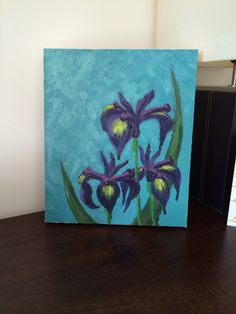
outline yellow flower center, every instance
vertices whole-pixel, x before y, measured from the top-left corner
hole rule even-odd
[[[115,190],[114,186],[110,185],[105,185],[107,186],[102,187],[102,193],[106,198],[110,199],[114,196]]]
[[[79,177],[79,182],[81,185],[86,177],[84,174],[81,174]]]
[[[166,184],[164,180],[160,178],[156,178],[158,179],[155,179],[154,184],[155,188],[160,191],[161,191],[165,190],[166,186]]]
[[[121,137],[127,129],[127,125],[128,126],[126,121],[122,121],[121,119],[117,119],[113,122],[112,127],[113,133]]]
[[[158,112],[154,113],[155,115],[160,116],[167,116],[166,112]]]
[[[175,170],[175,167],[171,165],[165,165],[161,167],[160,166],[160,170],[172,171]]]
[[[104,107],[102,112],[105,113],[110,110],[114,108],[114,105],[113,104],[109,104]]]

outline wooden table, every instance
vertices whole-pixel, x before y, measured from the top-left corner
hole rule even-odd
[[[0,314],[17,313],[124,313],[190,313],[236,313],[236,228],[226,226],[225,219],[195,203],[191,203],[189,225],[189,229],[173,228],[120,227],[49,224],[45,226],[43,212],[0,221]]]

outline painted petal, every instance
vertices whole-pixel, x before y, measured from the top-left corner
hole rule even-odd
[[[115,101],[113,103],[114,107],[121,110],[124,115],[127,111],[121,106],[119,102]]]
[[[113,176],[113,177],[109,179],[117,181],[122,181],[122,179],[130,178],[134,178],[134,169],[128,169],[126,170],[121,174],[117,176]]]
[[[101,122],[103,130],[107,132],[108,134],[109,139],[116,149],[118,157],[119,160],[124,147],[131,138],[132,137],[133,127],[130,121],[122,121],[120,117],[121,113],[120,109],[118,108],[113,108],[115,107],[108,109],[102,113],[101,118]]]
[[[122,121],[133,120],[134,119],[134,115],[129,112],[126,110],[127,111],[123,111],[120,116],[120,117]],[[125,110],[124,108],[123,110]]]
[[[146,166],[145,153],[142,147],[140,145],[139,147],[140,155],[140,159],[143,165]]]
[[[161,171],[164,175],[167,180],[173,183],[174,186],[176,190],[176,200],[177,200],[179,196],[179,192],[181,180],[181,173],[179,169],[179,168],[172,164],[167,164],[160,167],[159,167],[158,171]]]
[[[149,163],[151,150],[150,143],[148,143],[145,156],[146,161]]]
[[[111,182],[106,184],[104,183],[100,183],[98,186],[97,191],[97,195],[98,199],[103,206],[107,209],[111,216],[111,214],[113,209],[120,194],[120,190],[118,185],[114,182]]]
[[[139,194],[140,190],[140,186],[137,180],[133,178],[126,178],[121,181],[121,185],[123,197],[122,203],[124,204],[125,201],[126,198],[126,203],[125,204],[125,208],[124,213],[128,208],[129,206],[131,201]],[[127,197],[127,200],[126,197],[126,195],[129,188],[129,193]]]
[[[161,151],[159,148],[156,152],[157,153],[154,153],[150,160],[150,166],[153,166],[156,160],[160,155]]]
[[[167,134],[172,128],[173,124],[173,122],[169,115],[166,113],[156,113],[156,118],[159,120],[160,124],[160,140],[159,149],[161,149]]]
[[[150,160],[151,148],[150,143],[148,143],[147,148],[145,154],[144,151],[140,145],[140,158],[142,162],[144,167],[142,168],[144,169],[142,169],[145,174],[146,171],[146,176],[149,172],[150,168]],[[140,173],[139,176],[140,178]],[[152,180],[147,180],[150,181]],[[141,178],[142,180],[142,177]]]
[[[133,169],[126,169],[128,170],[124,170],[126,171],[120,175],[115,177],[115,178],[120,180],[123,179],[128,178],[126,177],[133,178],[135,177],[135,170]],[[138,179],[139,181],[143,179],[145,176],[145,171],[144,166],[143,168],[142,166],[138,168]]]
[[[83,179],[83,175],[87,177],[85,178],[98,180],[100,181],[103,181],[107,179],[107,176],[103,174],[97,172],[92,169],[93,168],[87,167],[82,173],[79,177],[79,182],[81,177],[81,175]]]
[[[109,167],[110,169],[115,167],[115,157],[113,153],[110,153],[110,160]]]
[[[112,172],[115,167],[115,157],[113,153],[110,153],[110,162],[108,164],[108,169],[107,174],[110,178],[112,176]]]
[[[154,168],[157,169],[161,167],[161,166],[168,165],[173,165],[173,160],[169,157],[167,157],[167,158],[161,161],[157,161],[159,162],[155,163]]]
[[[103,163],[104,167],[104,172],[107,176],[109,173],[109,165],[105,156],[101,150],[100,155],[101,153],[101,159]]]
[[[145,120],[147,116],[149,116],[158,112],[160,113],[164,112],[166,113],[171,111],[171,108],[169,104],[167,103],[163,104],[162,106],[158,107],[154,107],[150,109],[146,110],[142,112],[140,118]]]
[[[153,195],[161,204],[163,208],[164,213],[166,213],[166,212],[165,208],[169,198],[170,194],[170,192],[167,180],[163,179],[165,178],[158,177],[153,181],[151,183],[151,190]]]
[[[80,197],[83,203],[89,207],[93,209],[99,208],[99,206],[98,206],[93,202],[92,197],[92,189],[89,183],[86,182],[86,178],[82,183],[80,189]]]
[[[126,109],[131,113],[133,114],[134,112],[132,107],[130,103],[129,103],[121,92],[119,92],[119,98],[121,103],[124,107]]]
[[[121,182],[120,184],[122,192],[122,202],[123,206],[125,204],[126,196],[128,189],[128,184],[125,182]]]
[[[157,176],[158,178],[159,173],[152,168],[148,169],[146,171],[146,178],[148,182],[150,182],[154,181]]]
[[[139,167],[138,172],[138,179],[139,181],[143,179],[145,176],[145,171],[143,167]]]
[[[154,98],[155,94],[153,90],[151,91],[145,95],[142,99],[139,100],[136,106],[136,113],[139,114],[143,111],[152,100]]]
[[[116,166],[112,169],[111,168],[109,175],[110,173],[110,177],[114,176],[118,171],[126,165],[128,164],[128,160],[127,160],[122,163]]]
[[[141,120],[143,121],[151,119],[155,119],[159,121],[160,125],[160,139],[159,150],[161,149],[167,134],[172,128],[173,124],[173,121],[169,115],[164,111],[162,112],[158,112],[147,115]]]
[[[107,105],[103,108],[101,115],[101,123],[103,130],[107,131],[107,120],[113,118],[113,120],[118,118],[122,115],[120,114],[124,111],[121,108],[117,107],[115,103]]]

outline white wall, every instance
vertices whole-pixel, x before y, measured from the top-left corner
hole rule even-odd
[[[236,22],[235,18],[236,10],[236,0],[158,0],[157,15],[157,48],[167,48],[171,49],[186,48],[198,48],[200,53],[199,56],[199,61],[208,61],[230,59],[236,59],[236,42],[235,38],[236,30]]]
[[[0,99],[0,218],[8,217],[43,210],[44,204],[43,113],[43,47],[84,48],[155,48],[155,28],[156,0],[19,0],[0,0]]]

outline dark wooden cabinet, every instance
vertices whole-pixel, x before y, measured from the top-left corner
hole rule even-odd
[[[202,90],[197,90],[196,97],[193,136],[192,153],[190,183],[190,196],[202,203],[216,210],[222,214],[227,213],[229,204],[232,181],[235,157],[236,153],[236,90],[231,88],[222,88],[218,90],[215,88]]]

